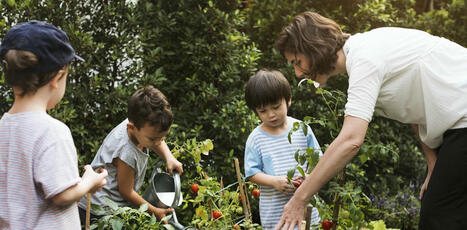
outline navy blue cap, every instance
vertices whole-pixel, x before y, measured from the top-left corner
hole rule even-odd
[[[77,60],[84,61],[82,58],[76,55],[74,50],[70,43],[69,39],[65,32],[48,23],[34,20],[27,22],[18,24],[10,29],[6,34],[2,41],[0,48],[0,58],[3,58],[7,51],[12,49],[19,50],[23,50],[31,52],[37,56],[39,63],[33,67],[23,70],[30,72],[52,72],[58,70],[76,58]]]

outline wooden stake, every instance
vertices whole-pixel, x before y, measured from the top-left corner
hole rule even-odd
[[[336,230],[337,229],[339,213],[341,204],[341,200],[338,192],[335,192],[333,214],[333,225],[332,230]],[[344,169],[338,174],[338,178],[337,179],[340,186],[343,186],[345,182],[345,169]]]
[[[241,200],[245,216],[245,220],[248,221],[250,220],[250,213],[247,207],[247,202],[246,204],[247,197],[244,191],[243,181],[242,181],[239,164],[238,158],[235,158],[234,160],[238,183],[239,184],[240,194],[242,198]]]
[[[86,209],[85,229],[88,230],[90,229],[90,217],[91,201],[91,193],[87,193],[87,199],[86,197],[87,202]]]
[[[311,228],[311,219],[313,206],[310,204],[308,204],[305,211],[305,221],[306,225],[305,226],[305,230],[310,230]]]
[[[243,183],[244,187],[244,191],[246,196],[246,202],[249,215],[250,214],[252,213],[251,210],[249,199],[248,193],[249,195],[248,189],[246,183]]]

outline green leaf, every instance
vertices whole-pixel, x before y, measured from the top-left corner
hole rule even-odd
[[[118,205],[107,197],[104,197],[104,200],[107,205],[113,210],[117,210],[118,209]]]
[[[290,181],[292,179],[295,173],[296,167],[294,167],[292,168],[287,171],[287,177]]]
[[[374,229],[375,230],[386,230],[386,226],[383,220],[380,220],[376,221],[371,221],[370,224]]]
[[[144,212],[147,210],[148,210],[148,203],[146,203],[142,204],[139,208],[139,211]]]
[[[116,219],[111,219],[110,222],[111,225],[113,230],[121,230],[123,226],[123,221]]]
[[[299,156],[299,161],[298,161],[300,165],[301,165],[305,164],[306,160],[306,156],[304,154]]]
[[[164,222],[169,220],[172,216],[173,215],[166,215],[165,217],[161,219],[161,222]]]
[[[364,153],[361,154],[358,156],[361,163],[364,163],[369,160],[369,156],[366,154],[362,154]]]
[[[294,155],[295,161],[298,162],[299,162],[299,155],[300,149],[296,150],[296,151]]]
[[[306,123],[302,122],[301,125],[302,125],[302,129],[305,137],[306,135],[307,137],[308,131],[308,125],[307,127]]]
[[[304,168],[298,167],[297,168],[298,172],[299,171],[303,178],[305,178],[305,173],[303,169]]]
[[[105,210],[102,206],[94,204],[91,203],[91,210],[98,215],[105,215],[106,211]]]

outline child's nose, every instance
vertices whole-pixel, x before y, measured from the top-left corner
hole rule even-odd
[[[274,111],[270,111],[268,114],[269,115],[267,116],[271,118],[275,116],[275,112]]]

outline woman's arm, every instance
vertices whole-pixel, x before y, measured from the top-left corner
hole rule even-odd
[[[309,200],[321,187],[335,176],[339,171],[343,169],[348,162],[357,154],[364,140],[368,126],[368,122],[360,118],[350,116],[346,116],[344,120],[343,126],[338,136],[331,144],[325,152],[323,156],[310,174],[296,191],[292,198],[285,206],[281,220],[278,224],[275,229],[280,230],[283,225],[283,229],[292,229],[301,222],[306,204]]]
[[[423,185],[422,186],[419,195],[419,199],[422,199],[423,195],[427,188],[428,183],[431,177],[432,172],[437,159],[437,152],[436,150],[429,147],[420,140],[418,126],[419,125],[413,124],[411,125],[418,138],[422,148],[423,153],[424,152],[426,159],[428,170],[426,178]]]

